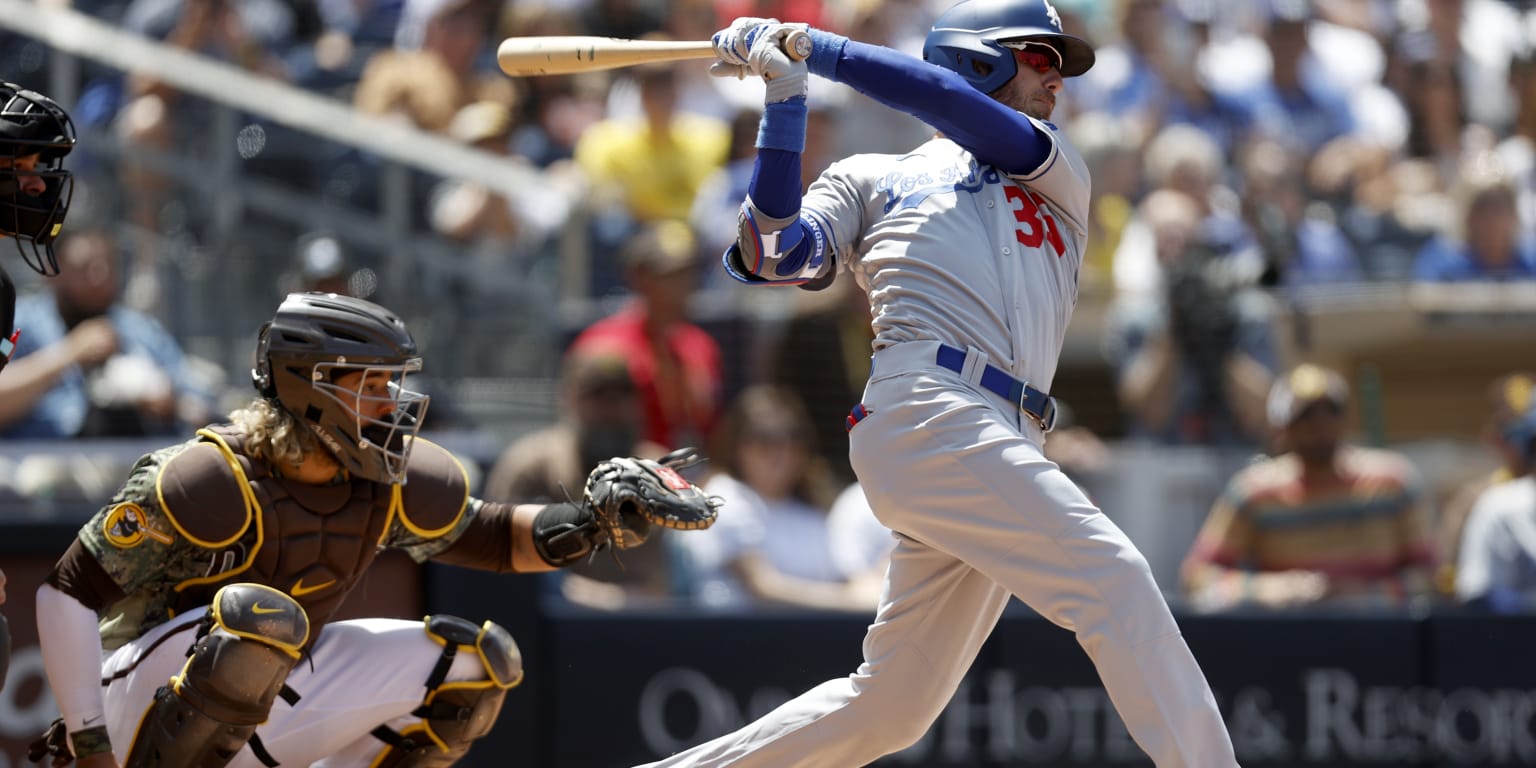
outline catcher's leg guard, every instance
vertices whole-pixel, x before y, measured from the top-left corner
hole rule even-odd
[[[462,758],[473,742],[489,733],[499,713],[507,691],[522,682],[523,670],[520,652],[510,634],[502,627],[489,621],[478,627],[466,620],[451,615],[427,616],[425,623],[427,634],[444,646],[442,653],[426,683],[427,693],[422,705],[412,713],[423,721],[401,732],[382,725],[372,733],[388,745],[372,763],[375,768],[446,768]],[[481,680],[445,682],[446,676],[459,650],[475,653],[483,664],[487,677]]]
[[[195,642],[183,671],[158,690],[154,701],[141,721],[126,761],[126,768],[218,768],[229,763],[265,719],[309,637],[309,623],[303,608],[283,592],[258,584],[234,584],[223,587],[215,595],[205,620],[206,632]]]

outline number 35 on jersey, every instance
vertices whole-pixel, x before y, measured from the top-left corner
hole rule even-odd
[[[1039,248],[1048,241],[1057,259],[1065,254],[1065,245],[1054,217],[1036,200],[1035,195],[1017,184],[1004,184],[1004,191],[1016,220],[1015,236],[1019,243],[1031,248]]]

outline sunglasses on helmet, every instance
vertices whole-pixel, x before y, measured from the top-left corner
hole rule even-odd
[[[1052,69],[1060,69],[1062,59],[1060,53],[1053,47],[1045,43],[1030,41],[1008,41],[1001,43],[1004,47],[1013,50],[1016,61],[1023,65],[1036,71],[1041,74],[1046,74]]]

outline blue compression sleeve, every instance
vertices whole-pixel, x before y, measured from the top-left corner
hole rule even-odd
[[[813,52],[807,63],[811,73],[846,84],[887,106],[912,114],[935,128],[983,161],[1008,173],[1022,173],[1034,170],[1049,157],[1052,142],[1025,116],[981,93],[956,73],[885,47],[866,44],[820,30],[812,30]]]
[[[791,218],[799,212],[801,200],[801,153],[776,149],[759,149],[754,170],[748,186],[748,194],[758,209],[769,216],[776,218]]]

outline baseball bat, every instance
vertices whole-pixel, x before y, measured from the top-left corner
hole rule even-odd
[[[711,41],[671,41],[641,40],[595,36],[529,36],[506,38],[500,43],[497,53],[498,65],[503,72],[511,76],[561,75],[618,68],[648,63],[714,58]],[[784,39],[786,53],[795,60],[804,60],[811,53],[811,39],[805,31],[795,30]]]

